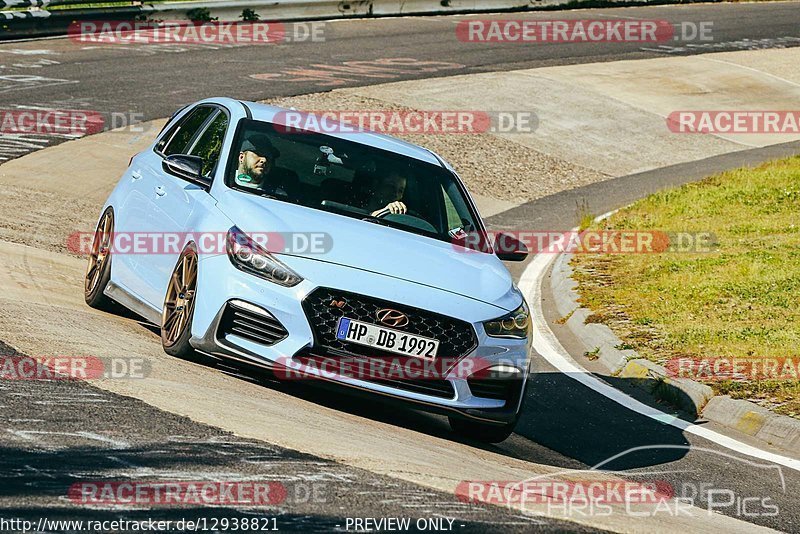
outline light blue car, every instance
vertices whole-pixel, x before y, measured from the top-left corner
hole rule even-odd
[[[507,250],[497,253],[471,198],[452,167],[431,151],[388,136],[365,131],[311,131],[288,128],[282,120],[287,109],[215,97],[178,110],[148,149],[134,156],[103,209],[94,237],[85,282],[85,301],[92,307],[111,310],[112,300],[160,326],[164,351],[183,358],[224,358],[268,369],[280,379],[304,379],[446,415],[455,431],[471,439],[500,442],[512,432],[521,411],[529,369],[531,330],[527,305],[501,260],[523,260],[528,250],[511,236],[503,235]]]

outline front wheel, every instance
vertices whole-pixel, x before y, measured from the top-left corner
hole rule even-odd
[[[84,287],[85,302],[92,308],[108,311],[112,308],[112,300],[103,293],[110,280],[111,270],[111,253],[113,237],[114,221],[114,210],[110,207],[102,214],[93,238],[91,250],[89,255]]]
[[[500,443],[509,437],[513,432],[516,425],[516,421],[503,425],[498,425],[453,417],[448,417],[451,428],[458,435],[469,439],[486,443]]]
[[[162,347],[167,354],[187,359],[197,359],[196,354],[189,342],[191,335],[191,329],[197,285],[198,258],[196,250],[193,245],[189,245],[182,253],[171,275],[164,301],[161,324],[161,333]]]

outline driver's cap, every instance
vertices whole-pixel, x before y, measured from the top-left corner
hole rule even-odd
[[[255,134],[246,138],[243,142],[240,150],[241,152],[250,151],[259,155],[269,157],[272,159],[277,159],[280,155],[280,151],[272,145],[271,140],[266,135],[260,134]]]

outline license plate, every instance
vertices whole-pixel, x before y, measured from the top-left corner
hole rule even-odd
[[[339,322],[336,335],[337,339],[398,354],[424,358],[435,358],[440,344],[437,340],[416,335],[342,317]]]

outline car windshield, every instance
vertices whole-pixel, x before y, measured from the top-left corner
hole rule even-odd
[[[480,231],[462,188],[453,174],[442,167],[369,146],[313,132],[288,131],[266,122],[246,119],[240,122],[235,139],[226,178],[228,186],[238,190],[363,220],[446,241],[460,240],[468,233]]]

